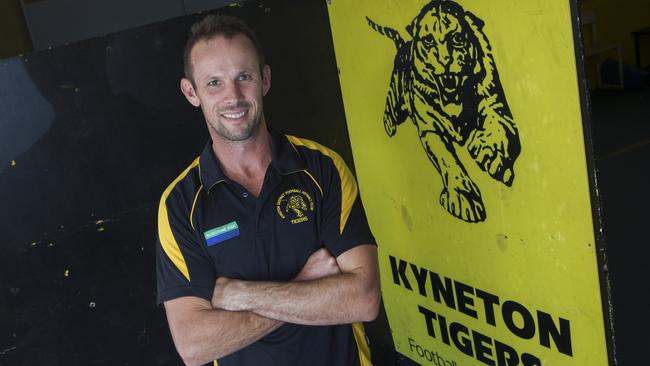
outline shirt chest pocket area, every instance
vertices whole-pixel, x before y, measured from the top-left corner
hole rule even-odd
[[[300,220],[293,223],[289,220],[277,218],[274,225],[260,237],[267,254],[266,258],[269,266],[269,276],[274,279],[286,281],[294,279],[303,267],[310,255],[320,248],[322,245],[318,232],[318,228],[316,224],[315,215],[304,215]]]
[[[204,243],[214,268],[216,277],[225,277],[237,279],[254,280],[259,280],[263,278],[266,271],[264,263],[257,253],[260,247],[259,242],[259,236],[249,227],[245,224],[240,223],[237,228],[216,238],[212,238],[206,232]]]
[[[270,280],[281,281],[288,281],[293,279],[300,271],[311,254],[321,247],[316,220],[316,215],[313,213],[294,223],[275,215],[267,220],[261,220],[259,229],[248,228],[244,225],[239,228],[239,232],[226,235],[216,239],[209,238],[204,241],[214,266],[216,277],[224,277],[256,281]]]

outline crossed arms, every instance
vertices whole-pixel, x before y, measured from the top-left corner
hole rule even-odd
[[[334,258],[323,248],[313,253],[295,279],[290,282],[266,282],[246,281],[223,278],[217,279],[211,301],[195,297],[182,297],[164,302],[173,340],[179,353],[187,365],[200,365],[225,356],[245,347],[281,326],[285,322],[308,325],[331,325],[373,320],[377,315],[380,301],[377,256],[376,246],[372,245],[359,245]]]

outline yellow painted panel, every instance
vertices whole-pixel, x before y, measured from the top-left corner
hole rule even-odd
[[[384,301],[397,350],[423,365],[607,365],[607,355],[574,48],[569,1],[467,0],[463,1],[379,0],[334,1],[328,6],[345,110],[360,189],[373,232],[378,240]]]

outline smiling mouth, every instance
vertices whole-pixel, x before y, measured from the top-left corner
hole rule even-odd
[[[220,114],[223,117],[227,119],[239,119],[243,117],[247,114],[248,110],[243,110],[239,112],[224,112]]]

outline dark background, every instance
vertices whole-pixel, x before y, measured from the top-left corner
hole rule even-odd
[[[191,15],[0,61],[0,168],[0,285],[0,365],[176,365],[181,364],[172,344],[162,308],[155,306],[154,252],[157,206],[162,191],[200,152],[208,136],[200,111],[190,106],[177,87],[182,73],[182,51],[189,26],[201,16]],[[267,59],[272,68],[272,88],[264,103],[269,124],[285,132],[314,139],[338,151],[351,167],[352,160],[338,80],[325,1],[304,1],[248,2],[241,6],[226,7],[223,11],[240,15],[255,27],[266,47]],[[367,327],[376,364],[395,364],[393,347],[384,314]]]

